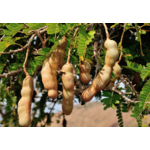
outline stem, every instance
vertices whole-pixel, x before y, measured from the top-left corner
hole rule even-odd
[[[70,44],[69,51],[68,52],[68,56],[67,63],[71,62],[70,61],[71,52],[72,44]],[[77,33],[78,29],[78,26],[75,30],[73,37],[73,42],[74,40],[74,39]]]
[[[140,35],[140,48],[142,56],[144,56],[142,49],[142,44],[141,37],[141,33]]]
[[[30,46],[28,46],[27,49],[26,56],[23,66],[24,71],[27,77],[28,75],[29,77],[29,74],[26,69],[26,65],[29,53]]]
[[[118,61],[116,62],[119,63],[120,62],[123,54],[122,51],[122,44],[125,31],[126,23],[124,23],[124,27],[121,38],[120,43],[121,43],[120,47],[121,53]]]
[[[104,22],[103,25],[105,29],[107,39],[109,39],[109,34],[107,26]]]

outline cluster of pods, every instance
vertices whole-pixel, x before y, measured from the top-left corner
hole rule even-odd
[[[64,37],[59,41],[59,45],[56,48],[51,54],[50,57],[45,60],[42,67],[41,74],[42,80],[44,87],[48,92],[48,96],[52,99],[54,100],[56,99],[58,95],[57,86],[58,86],[57,81],[57,76],[56,72],[59,68],[63,71],[62,78],[63,94],[62,107],[63,113],[66,115],[70,115],[73,109],[74,89],[74,84],[73,65],[70,63],[65,63],[65,49],[67,45],[67,39],[68,38]],[[115,80],[120,76],[121,72],[121,68],[117,62],[116,62],[118,58],[119,54],[117,47],[117,43],[113,40],[107,39],[104,44],[105,48],[107,49],[105,59],[105,64],[101,71],[97,74],[89,88],[88,88],[83,92],[81,96],[81,100],[85,102],[89,102],[94,96],[98,91],[103,90],[106,86],[107,85],[113,88]],[[20,125],[26,127],[30,126],[31,120],[31,105],[33,94],[33,79],[29,76],[27,76],[24,80],[21,92],[21,96],[22,96],[18,104],[18,108],[19,122]],[[85,61],[80,64],[80,80],[82,83],[87,84],[91,81],[91,74],[90,76],[91,67],[90,63],[86,61]],[[113,71],[116,77],[112,79],[111,78],[111,72]]]

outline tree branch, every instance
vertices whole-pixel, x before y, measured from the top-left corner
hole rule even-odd
[[[29,27],[26,23],[23,23],[28,29]]]
[[[6,77],[7,79],[7,77],[15,74],[20,73],[24,70],[23,69],[22,67],[21,69],[9,72],[9,73],[4,74],[0,74],[0,78]]]
[[[8,52],[1,52],[0,54],[7,54],[20,52],[24,50],[30,45],[33,40],[35,36],[35,34],[33,34],[26,45],[20,49],[16,50],[11,50]],[[46,27],[43,29],[43,27],[37,30],[37,32],[38,30],[40,34],[44,33],[46,31],[47,27]],[[42,28],[43,30],[41,30]]]

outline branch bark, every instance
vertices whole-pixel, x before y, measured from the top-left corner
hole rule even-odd
[[[20,73],[24,70],[23,69],[22,67],[21,69],[9,72],[9,73],[4,74],[0,74],[0,78],[6,77],[7,79],[7,77],[15,74]]]
[[[31,43],[36,35],[34,34],[33,34],[26,45],[20,49],[16,50],[11,50],[8,52],[1,52],[0,54],[8,54],[20,52],[26,49]],[[45,30],[47,29],[45,26],[44,30],[43,27],[39,29],[36,31],[39,31],[40,35],[41,34],[47,31]],[[42,28],[43,30],[41,30]],[[29,30],[29,32],[30,32],[30,31]]]

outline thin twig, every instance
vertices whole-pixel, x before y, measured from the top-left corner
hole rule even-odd
[[[4,34],[0,39],[1,42],[2,40],[5,36]]]
[[[142,56],[146,56],[143,54],[142,48],[142,44],[141,37],[141,33],[140,36],[140,48]]]
[[[51,116],[49,117],[51,117],[52,110],[54,109],[56,102],[57,104],[58,99],[55,101],[53,101],[53,105],[51,109],[49,114],[47,114]],[[47,120],[44,125],[44,128],[46,126],[47,122]]]
[[[23,64],[23,68],[26,75],[27,76],[29,76],[29,74],[26,69],[26,65],[29,53],[30,47],[31,46],[28,46],[26,54],[26,56],[25,60]]]
[[[67,63],[71,62],[70,61],[71,52],[72,44],[70,44],[69,51],[68,52],[68,56]],[[78,26],[75,30],[73,37],[73,42],[74,40],[74,39],[77,33],[78,29]]]
[[[34,30],[36,31],[31,31],[35,33],[40,40],[42,44],[43,49],[45,46],[46,48],[46,42],[47,42],[49,38],[48,38],[44,40],[43,39],[40,33],[40,31]]]
[[[16,50],[11,50],[8,52],[1,52],[0,54],[7,54],[20,52],[24,50],[30,45],[33,40],[35,36],[35,34],[33,34],[26,45],[20,49]],[[45,29],[41,30],[43,27],[37,30],[37,32],[38,30],[41,35],[43,33],[46,32],[46,28],[47,30],[46,26]],[[41,31],[39,31],[39,30],[40,30]]]
[[[0,74],[0,78],[6,77],[7,79],[7,77],[15,74],[20,73],[24,70],[21,68],[21,69],[9,72],[9,73],[4,74]]]
[[[109,39],[109,34],[107,26],[104,22],[103,25],[105,29],[107,39]]]
[[[29,27],[26,23],[23,23],[28,29]]]
[[[118,62],[117,60],[118,64],[121,60],[123,54],[122,51],[122,44],[125,31],[126,25],[126,23],[124,23],[124,26],[121,38],[120,43],[120,48],[121,52]]]

